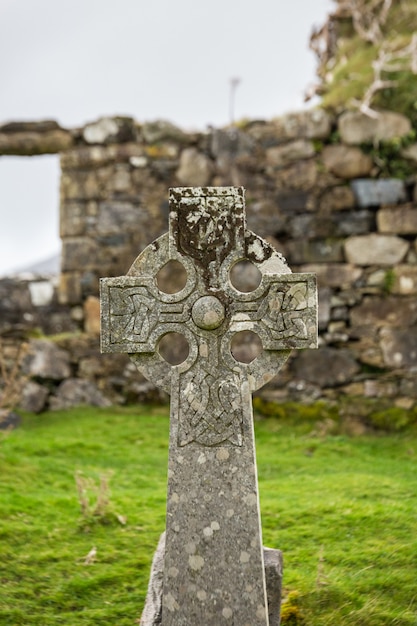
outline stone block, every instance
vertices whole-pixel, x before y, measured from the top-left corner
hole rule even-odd
[[[55,295],[55,286],[53,280],[37,280],[29,283],[29,288],[30,298],[32,302],[33,306],[49,306],[52,302]]]
[[[312,198],[311,194],[305,191],[295,189],[292,191],[279,192],[275,199],[277,207],[280,212],[289,214],[309,210],[311,209],[312,202]]]
[[[28,353],[24,360],[23,372],[34,378],[57,380],[62,380],[67,378],[71,375],[71,371],[68,353],[58,347],[51,341],[43,339],[30,340]]]
[[[186,144],[195,139],[192,135],[184,133],[180,128],[168,121],[164,120],[155,120],[157,121],[144,123],[141,128],[141,133],[145,141],[149,144],[154,144],[162,142],[171,141],[175,143]]]
[[[338,185],[325,190],[319,200],[319,209],[321,213],[328,213],[334,211],[338,211],[355,207],[356,201],[355,196],[350,186],[346,185]]]
[[[144,159],[145,155],[145,147],[139,143],[127,142],[129,143],[105,145],[77,146],[77,148],[69,150],[62,154],[60,158],[62,170],[85,169],[96,169],[103,166],[115,163],[124,162],[135,166],[135,159]],[[145,157],[145,164],[146,166],[147,160]]]
[[[308,239],[348,236],[368,233],[374,221],[373,215],[370,211],[364,210],[355,211],[347,211],[325,215],[315,214],[310,213],[296,216],[290,220],[288,229],[291,237],[296,238],[304,237]]]
[[[282,140],[299,139],[297,138],[308,139],[325,139],[330,135],[332,127],[333,119],[327,112],[322,109],[317,108],[293,113],[290,113],[273,120],[274,134]]]
[[[291,240],[286,243],[286,253],[288,262],[297,265],[303,264],[343,262],[343,241],[335,239],[310,240],[302,240]]]
[[[25,131],[26,132],[4,133],[0,132],[0,155],[13,155],[30,156],[46,154],[56,154],[64,151],[70,148],[73,143],[73,138],[70,132],[60,129],[45,132]]]
[[[319,307],[318,310],[318,319],[319,329],[322,330],[326,328],[330,320],[330,302],[331,292],[330,288],[326,287],[320,288],[319,285],[318,298]]]
[[[381,329],[380,336],[380,343],[383,355],[385,365],[392,368],[417,368],[417,326],[408,329],[386,328]]]
[[[225,129],[213,129],[211,134],[210,151],[216,161],[217,169],[223,173],[230,167],[232,163],[238,159],[242,161],[245,157],[249,157],[253,152],[255,145],[253,140],[248,134],[243,132],[237,128],[232,127]]]
[[[365,296],[361,304],[352,308],[350,313],[350,317],[352,326],[371,326],[375,328],[384,326],[403,327],[407,327],[417,323],[417,303],[414,298],[403,299],[400,307],[398,304],[398,298],[391,296]]]
[[[363,271],[353,264],[339,263],[328,263],[326,264],[303,264],[299,271],[306,272],[311,272],[316,274],[319,288],[328,287],[338,287],[344,289],[352,285],[361,278]]]
[[[0,125],[0,132],[3,133],[12,134],[20,132],[27,132],[42,133],[49,132],[57,130],[63,130],[55,120],[41,120],[39,121],[18,121],[8,122],[4,124]]]
[[[88,296],[85,301],[83,306],[84,310],[84,329],[87,334],[96,335],[100,335],[100,302],[98,298],[93,296]]]
[[[315,150],[312,142],[304,139],[299,139],[277,146],[271,147],[266,150],[266,162],[267,166],[278,167],[283,167],[291,163],[304,159],[308,159],[315,155]]]
[[[379,179],[375,180],[369,179],[358,179],[351,182],[351,186],[357,202],[360,207],[365,208],[373,206],[396,204],[406,201],[406,190],[404,181],[397,179]]]
[[[146,216],[146,212],[140,207],[128,201],[115,201],[111,202],[103,202],[98,204],[97,229],[98,236],[115,236],[123,239],[115,240],[114,245],[121,245],[125,240],[126,235],[130,231],[138,229]],[[110,245],[108,241],[106,245]]]
[[[63,272],[85,270],[90,268],[93,269],[97,266],[97,262],[99,251],[99,247],[96,241],[89,237],[67,237],[62,244],[62,253],[61,268]]]
[[[347,111],[341,115],[338,121],[338,127],[342,141],[349,145],[358,145],[364,143],[378,141],[386,141],[407,135],[411,130],[411,123],[408,118],[398,113],[387,111],[379,112],[377,118],[372,118],[356,111]]]
[[[286,231],[287,217],[280,209],[277,202],[272,200],[261,200],[252,203],[248,212],[248,227],[262,236],[267,236],[273,234],[275,236]]]
[[[65,202],[62,202],[60,208],[60,238],[86,235],[87,227],[87,219],[86,212],[87,210],[86,203],[81,201],[69,201]]]
[[[32,308],[32,303],[28,283],[26,282],[11,278],[4,278],[0,280],[0,317],[8,312],[12,313],[15,311],[21,312],[28,311]]]
[[[417,265],[402,265],[401,264],[393,268],[393,273],[394,281],[390,289],[391,293],[395,294],[406,295],[417,294]]]
[[[67,305],[78,304],[81,300],[81,292],[80,273],[76,271],[64,271],[66,272],[61,272],[58,293],[58,300],[60,304]]]
[[[114,191],[118,194],[122,194],[131,191],[132,182],[130,174],[130,164],[121,164],[119,163],[115,165],[114,172],[112,179],[112,187]]]
[[[125,117],[103,117],[95,122],[87,124],[84,128],[82,134],[84,141],[88,144],[98,144],[121,143],[135,140],[137,136],[137,130],[133,118]]]
[[[318,385],[323,388],[336,386],[350,382],[359,371],[359,366],[349,350],[323,347],[313,354],[309,351],[298,353],[291,363],[290,368],[294,375],[298,379],[305,380]]]
[[[405,240],[396,236],[373,234],[360,236],[353,236],[347,239],[344,244],[346,259],[349,263],[355,264],[360,266],[377,265],[387,266],[398,264],[403,260],[409,249],[409,243]]]
[[[303,191],[313,189],[317,181],[318,176],[317,165],[315,159],[309,159],[311,160],[298,161],[284,168],[278,170],[270,166],[266,168],[267,174],[271,176],[279,189],[293,189],[298,191],[303,190]]]
[[[19,406],[20,410],[36,413],[42,412],[45,408],[48,395],[48,388],[33,381],[29,380],[24,386],[22,390]]]
[[[55,395],[50,398],[50,410],[60,410],[83,405],[103,407],[108,406],[111,404],[98,389],[95,384],[90,381],[73,378],[69,378],[61,383],[57,390]]]
[[[379,210],[377,214],[377,223],[379,232],[383,233],[402,234],[417,234],[417,207],[412,205],[405,205],[407,206],[391,207],[386,207]]]
[[[83,202],[87,200],[94,200],[106,197],[107,192],[99,180],[96,171],[67,170],[62,173],[61,178],[60,190],[61,194],[61,202],[70,200]],[[103,175],[102,169],[100,174]]]
[[[345,179],[351,179],[368,176],[372,170],[373,162],[371,157],[358,148],[341,145],[330,145],[323,148],[322,157],[325,168],[330,172],[339,177]]]
[[[176,173],[176,177],[181,184],[193,186],[205,186],[209,184],[213,173],[213,165],[211,161],[207,156],[200,152],[195,148],[186,148],[181,154],[179,167]]]

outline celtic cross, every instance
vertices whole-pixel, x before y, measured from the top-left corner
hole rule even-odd
[[[252,411],[251,392],[266,384],[284,364],[292,348],[314,348],[317,341],[317,295],[314,275],[292,274],[283,257],[261,238],[246,228],[243,188],[219,188],[175,188],[170,190],[169,231],[147,247],[132,264],[127,276],[101,279],[102,329],[102,352],[127,352],[145,377],[171,394],[169,461],[162,622],[162,626],[218,626],[236,624],[240,626],[268,626]],[[233,356],[233,338],[243,330],[256,334],[262,343],[262,351],[252,362],[243,363]],[[161,339],[169,333],[180,333],[188,341],[188,355],[176,366],[165,361],[158,349]],[[186,271],[186,284],[176,293],[166,293],[158,287],[157,275],[164,266],[173,261],[180,263]],[[259,272],[259,284],[250,291],[242,291],[233,284],[232,269],[243,261],[251,263]]]

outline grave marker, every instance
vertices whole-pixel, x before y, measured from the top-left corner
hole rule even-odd
[[[171,394],[171,403],[166,538],[162,611],[162,626],[218,626],[236,624],[240,626],[269,626],[261,532],[253,426],[251,392],[266,384],[286,361],[292,348],[311,348],[317,346],[317,295],[314,275],[292,274],[283,257],[261,238],[246,229],[243,188],[220,188],[175,188],[170,191],[169,232],[148,246],[135,261],[125,277],[101,279],[102,329],[102,352],[127,352],[144,376]],[[171,366],[158,353],[158,343],[164,335],[173,332],[182,334],[188,342],[189,352],[183,363]],[[232,338],[241,331],[251,331],[261,339],[263,350],[251,363],[241,363],[231,353]],[[167,263],[174,261],[181,263],[188,274],[185,286],[176,293],[164,293],[158,287],[156,275]],[[243,292],[234,287],[230,276],[231,268],[241,261],[250,261],[259,271],[260,282],[252,291]]]

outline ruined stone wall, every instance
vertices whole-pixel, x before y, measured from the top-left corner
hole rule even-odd
[[[54,382],[37,368],[42,359],[27,360],[27,376],[39,386],[48,381],[48,395],[43,406],[64,406],[73,391],[59,401],[59,387],[71,380],[73,385],[91,384],[104,401],[135,401],[153,393],[124,356],[98,355],[98,277],[125,274],[137,254],[156,237],[167,230],[169,186],[243,185],[246,189],[248,227],[270,241],[284,255],[293,271],[317,272],[319,289],[320,350],[294,354],[284,372],[263,391],[264,397],[304,399],[347,396],[384,397],[409,410],[417,403],[417,194],[416,189],[417,145],[409,119],[394,113],[383,113],[375,119],[347,111],[336,119],[319,109],[266,121],[252,121],[228,129],[212,129],[204,133],[187,133],[166,122],[138,124],[129,118],[104,118],[81,129],[66,131],[49,122],[36,129],[36,125],[17,124],[0,127],[0,153],[9,154],[61,153],[61,204],[62,270],[58,287],[46,288],[44,279],[14,283],[0,282],[1,298],[0,331],[10,335],[16,324],[24,332],[37,327],[47,335],[55,334],[54,347],[66,353],[69,366]],[[33,342],[33,352],[45,350],[43,339]]]

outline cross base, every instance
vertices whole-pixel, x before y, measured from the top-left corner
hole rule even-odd
[[[162,618],[162,592],[164,573],[164,562],[166,539],[165,531],[161,536],[153,558],[150,577],[145,604],[140,621],[140,626],[161,626]],[[264,547],[263,552],[268,610],[269,626],[280,626],[281,601],[282,589],[283,565],[282,551]]]

